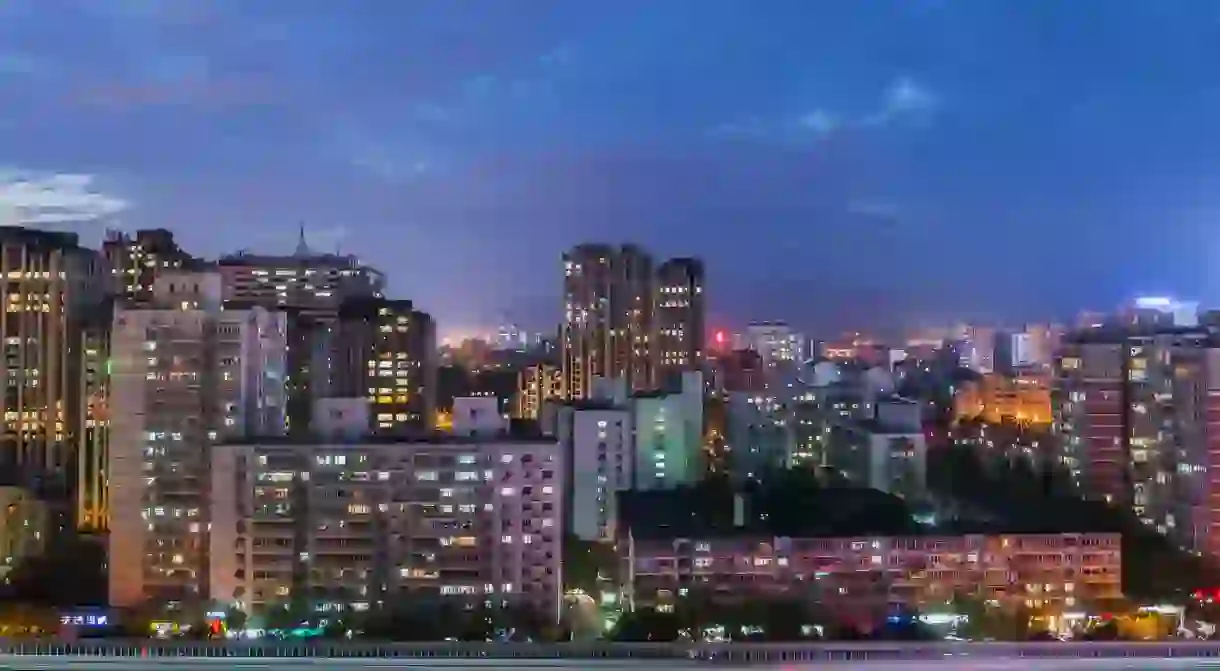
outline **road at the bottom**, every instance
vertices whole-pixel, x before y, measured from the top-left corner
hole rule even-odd
[[[765,664],[749,665],[717,663],[598,660],[517,660],[399,659],[369,660],[321,659],[215,658],[87,658],[55,656],[0,656],[0,670],[28,671],[72,669],[82,671],[253,671],[348,671],[386,669],[444,669],[448,671],[472,671],[480,669],[535,671],[553,670],[642,671],[704,668],[731,671],[774,669],[785,671],[820,671],[826,669],[851,669],[862,671],[1181,671],[1200,669],[1220,669],[1220,660],[1179,658],[1171,659],[986,659],[950,658],[934,661],[898,661]]]

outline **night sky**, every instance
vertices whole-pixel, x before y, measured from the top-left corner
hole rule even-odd
[[[712,324],[734,326],[751,319],[784,319],[809,328],[882,325],[964,317],[1021,318],[1069,314],[1079,308],[1109,308],[1138,292],[1171,292],[1208,302],[1220,297],[1220,271],[1208,270],[1220,231],[1220,6],[1215,0],[434,0],[0,0],[0,221],[74,226],[94,242],[105,225],[174,228],[191,251],[208,255],[244,248],[289,253],[302,221],[315,247],[355,253],[391,274],[391,291],[436,314],[444,333],[494,326],[504,312],[533,329],[552,326],[560,317],[561,252],[580,240],[637,241],[664,255],[701,255],[708,261]]]

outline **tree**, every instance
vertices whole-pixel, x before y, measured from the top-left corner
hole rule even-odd
[[[615,553],[613,544],[600,541],[585,541],[569,533],[564,540],[564,574],[565,590],[580,590],[596,599],[600,596],[601,582],[599,575],[614,584],[618,571],[618,558]]]
[[[248,616],[242,609],[231,607],[225,611],[225,623],[227,628],[232,631],[237,631],[245,629],[248,620]]]
[[[63,608],[82,606],[107,606],[106,554],[103,543],[91,537],[70,534],[54,539],[41,555],[24,558],[7,577],[6,583],[0,586],[0,599]]]
[[[614,631],[611,636],[612,640],[622,642],[674,642],[680,638],[678,617],[673,613],[663,613],[651,608],[646,608],[624,613],[617,623]]]
[[[944,496],[984,510],[1009,530],[1030,533],[1116,533],[1122,536],[1123,592],[1132,598],[1183,603],[1192,589],[1220,585],[1220,569],[1208,559],[1196,557],[1174,547],[1170,540],[1140,522],[1129,511],[1100,501],[1082,498],[1066,485],[1071,480],[1049,465],[1035,468],[1024,460],[994,459],[989,468],[975,451],[966,446],[952,446],[929,454],[929,487]]]

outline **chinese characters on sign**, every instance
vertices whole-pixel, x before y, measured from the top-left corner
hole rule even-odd
[[[61,624],[65,625],[88,626],[108,626],[108,615],[63,615],[61,618]]]

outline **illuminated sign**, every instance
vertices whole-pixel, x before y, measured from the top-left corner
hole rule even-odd
[[[108,615],[102,614],[68,614],[61,616],[60,621],[62,625],[95,627],[104,626],[109,626],[109,622]]]

